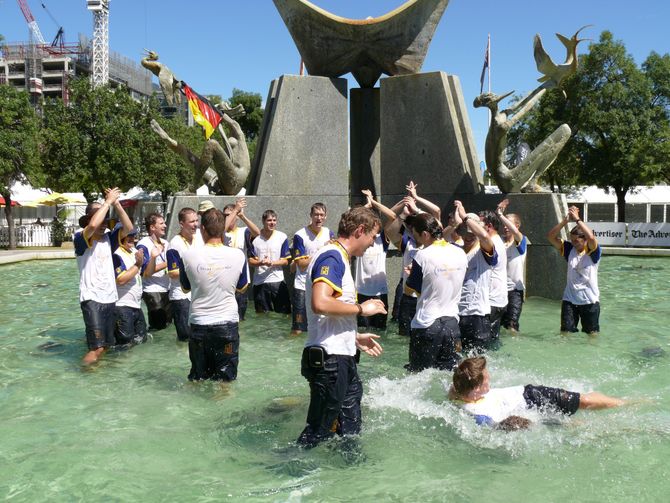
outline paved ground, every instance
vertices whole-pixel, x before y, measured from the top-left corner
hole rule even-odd
[[[54,259],[75,258],[73,247],[71,242],[65,242],[62,247],[46,247],[22,248],[15,250],[10,250],[0,249],[0,265],[31,260],[43,260]]]

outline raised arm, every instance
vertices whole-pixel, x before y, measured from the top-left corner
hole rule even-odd
[[[506,217],[504,213],[509,203],[509,199],[505,199],[499,203],[496,209],[496,211],[502,223],[508,228],[510,232],[513,236],[516,243],[520,243],[523,238],[523,235],[516,226],[513,221]]]
[[[577,227],[583,232],[587,242],[588,250],[594,250],[597,246],[597,241],[592,231],[581,219],[579,215],[579,209],[575,206],[571,206],[568,210],[568,214],[569,220],[576,223]]]
[[[463,206],[461,201],[456,200],[454,203],[455,207],[454,220],[457,225],[465,223],[469,231],[470,232],[476,235],[479,241],[480,248],[484,251],[489,254],[493,253],[494,249],[494,244],[485,229],[480,223],[469,218],[465,209]]]
[[[566,226],[569,221],[569,213],[557,224],[551,228],[547,235],[547,239],[560,253],[562,249],[562,241],[559,237],[561,231],[564,226]]]
[[[91,218],[88,224],[83,231],[83,236],[88,242],[97,228],[102,224],[106,217],[109,209],[117,201],[120,194],[119,188],[114,188],[109,188],[105,190],[105,200],[99,209],[94,214]]]
[[[437,205],[426,199],[421,197],[417,193],[417,187],[419,186],[412,181],[410,181],[406,188],[410,196],[415,200],[417,204],[421,205],[424,209],[436,218],[436,219],[441,221],[441,210]]]
[[[387,223],[396,220],[397,216],[398,216],[395,212],[376,200],[369,189],[363,189],[361,192],[365,195],[367,199],[367,203],[372,207],[378,210],[381,214],[387,221]]]

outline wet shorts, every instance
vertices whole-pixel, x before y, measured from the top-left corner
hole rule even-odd
[[[308,329],[305,301],[305,290],[294,289],[292,307],[292,330],[301,331],[306,332]]]
[[[289,292],[285,281],[278,282],[266,283],[258,285],[254,285],[253,290],[255,309],[257,313],[266,313],[272,311],[279,313],[287,314],[291,313],[291,306]]]
[[[523,394],[526,403],[529,408],[549,409],[553,409],[564,414],[572,415],[578,410],[580,401],[580,393],[568,391],[562,389],[542,386],[526,385]]]
[[[116,322],[115,303],[109,303],[103,304],[92,300],[88,300],[80,303],[86,330],[86,337],[89,350],[93,350],[105,347],[111,347],[115,345],[115,330]]]

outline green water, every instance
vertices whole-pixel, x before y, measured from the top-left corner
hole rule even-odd
[[[586,412],[534,426],[531,431],[508,434],[477,427],[445,401],[444,388],[450,375],[435,370],[408,376],[402,368],[407,359],[407,339],[394,335],[395,324],[383,338],[385,352],[380,359],[363,358],[360,370],[365,385],[363,434],[354,446],[335,441],[306,452],[293,445],[305,422],[308,388],[298,371],[302,340],[289,338],[289,320],[278,316],[258,317],[251,313],[241,329],[239,378],[227,392],[213,383],[191,384],[185,379],[189,368],[186,346],[176,343],[173,328],[154,334],[154,341],[125,352],[109,353],[97,367],[86,371],[79,364],[85,350],[75,261],[34,262],[0,267],[4,281],[0,294],[0,498],[14,501],[462,501],[466,502],[666,501],[670,492],[670,347],[668,343],[670,259],[605,257],[599,270],[602,293],[601,335],[593,339],[582,334],[558,335],[559,302],[531,299],[525,304],[520,336],[504,336],[504,347],[489,358],[493,386],[533,383],[561,386],[582,391],[597,390],[626,398],[644,397],[645,403],[611,411]]]

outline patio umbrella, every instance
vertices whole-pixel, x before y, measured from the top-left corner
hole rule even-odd
[[[48,194],[32,202],[37,205],[54,206],[81,203],[86,203],[86,201],[83,197],[69,194],[64,194],[56,192],[52,192],[54,193]]]
[[[4,197],[0,195],[0,206],[2,207],[6,206],[6,203]],[[11,205],[12,207],[21,206],[18,202],[12,199],[11,201]]]

